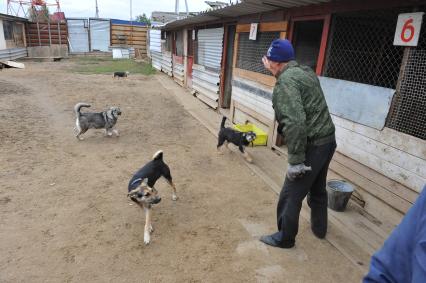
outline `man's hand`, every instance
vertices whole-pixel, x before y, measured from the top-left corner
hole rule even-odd
[[[307,171],[311,171],[313,169],[309,166],[307,166],[303,163],[294,165],[289,164],[288,167],[287,174],[287,178],[291,181],[295,181],[293,180],[298,179],[304,176],[304,175]]]
[[[270,71],[271,72],[272,72],[271,67],[270,61],[268,60],[266,56],[263,56],[262,61],[265,68],[266,69]]]

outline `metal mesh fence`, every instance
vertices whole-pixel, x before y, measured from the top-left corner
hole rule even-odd
[[[409,49],[407,56],[407,60],[402,74],[400,86],[396,93],[393,103],[393,106],[389,116],[387,126],[398,131],[426,140],[426,23],[424,17],[419,40],[418,46]],[[420,10],[424,11],[425,9]]]
[[[265,69],[262,62],[262,57],[266,54],[269,47],[272,41],[280,37],[280,32],[262,32],[257,34],[257,40],[249,40],[249,33],[239,33],[237,58],[236,67],[242,69],[264,74],[270,75],[270,72]]]
[[[393,41],[398,15],[402,10],[388,10],[380,11],[379,10],[359,13],[345,13],[334,15],[332,19],[327,55],[327,59],[324,70],[324,76],[394,89],[396,86],[403,54],[404,47],[393,46]]]

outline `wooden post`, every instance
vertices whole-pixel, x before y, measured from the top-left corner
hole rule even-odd
[[[51,34],[50,21],[50,16],[48,19],[48,27],[49,41],[49,46],[53,45],[52,44]]]
[[[184,81],[183,83],[186,88],[187,86],[187,75],[188,61],[187,63],[188,55],[188,34],[186,27],[182,32],[183,40],[183,54],[184,72]]]
[[[39,46],[41,46],[41,43],[40,32],[38,18],[37,20],[37,30],[38,36]]]
[[[59,20],[57,24],[58,30],[59,44],[60,46],[61,44],[61,33]]]
[[[322,75],[323,68],[325,59],[328,36],[330,25],[331,14],[327,14],[324,18],[322,35],[321,40],[319,55],[317,61],[316,75]]]

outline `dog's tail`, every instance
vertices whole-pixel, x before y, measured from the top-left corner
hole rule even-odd
[[[155,160],[162,160],[163,158],[163,152],[164,151],[160,150],[158,151],[153,155],[152,159]]]
[[[222,129],[225,128],[226,116],[223,116],[220,128]]]
[[[91,105],[87,103],[77,103],[74,107],[74,111],[77,117],[80,115],[80,109],[83,107],[91,107]]]

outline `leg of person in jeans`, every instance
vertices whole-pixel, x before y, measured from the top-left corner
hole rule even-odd
[[[328,201],[327,196],[326,185],[328,168],[331,160],[335,151],[336,146],[334,143],[334,146],[330,148],[330,151],[328,159],[326,163],[320,171],[307,196],[307,202],[311,210],[311,229],[315,236],[319,238],[324,238],[327,232],[327,203]]]
[[[312,167],[312,171],[305,174],[302,178],[292,181],[287,178],[285,180],[283,188],[280,194],[279,201],[277,207],[277,220],[278,232],[269,236],[269,241],[267,237],[261,237],[261,241],[267,244],[284,248],[290,248],[294,246],[295,242],[295,238],[298,232],[299,216],[303,200],[310,191],[317,178],[324,167],[328,168],[330,156],[330,152],[334,152],[335,143],[329,143],[329,144],[318,146],[310,146],[307,151],[305,164]]]

